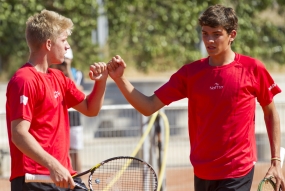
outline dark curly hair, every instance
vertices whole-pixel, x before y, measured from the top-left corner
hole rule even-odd
[[[220,26],[222,26],[227,32],[229,35],[233,30],[237,30],[238,26],[238,19],[235,12],[232,8],[217,4],[217,5],[210,6],[198,19],[200,26],[208,26],[214,28]]]

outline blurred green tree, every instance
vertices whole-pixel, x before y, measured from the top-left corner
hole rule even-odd
[[[270,66],[273,62],[281,64],[285,64],[285,24],[285,20],[281,18],[284,17],[284,10],[284,6],[282,8],[282,4],[279,5],[271,0],[258,0],[260,1],[252,0],[241,0],[234,3],[235,10],[239,16],[239,26],[238,35],[236,40],[234,44],[234,50],[235,50],[244,54],[259,58]],[[285,4],[283,0],[283,6]],[[281,13],[280,9],[283,9]],[[279,19],[282,22],[278,22]]]
[[[135,61],[138,69],[146,72],[150,69],[154,70],[163,71],[179,67],[189,61],[195,60],[201,57],[199,46],[200,40],[199,29],[197,26],[197,19],[200,13],[210,4],[218,3],[220,1],[180,0],[164,1],[150,0],[146,1],[134,0],[126,0],[119,4],[114,1],[106,1],[110,29],[109,44],[111,54],[121,54],[128,59]]]
[[[17,0],[0,0],[0,70],[2,78],[10,76],[28,58],[28,48],[25,41],[25,22],[29,16],[44,9],[53,10],[72,19],[75,27],[72,35],[69,41],[74,51],[74,63],[77,68],[82,69],[87,74],[89,65],[96,61],[107,61],[116,54],[120,54],[129,65],[133,65],[140,71],[147,72],[151,70],[162,71],[176,69],[186,63],[198,59],[203,56],[200,51],[201,45],[200,28],[197,21],[200,14],[210,5],[220,3],[234,8],[239,18],[239,26],[237,39],[233,45],[233,49],[240,53],[256,57],[267,63],[285,64],[285,23],[284,16],[285,0],[241,0],[237,1],[223,0],[167,0],[163,1],[153,0],[142,1],[138,0],[102,0],[105,10],[103,14],[107,16],[109,29],[108,40],[105,46],[101,47],[97,44],[92,43],[91,33],[97,29],[98,6],[99,0]],[[5,76],[3,70],[10,75]]]
[[[98,46],[91,43],[91,30],[96,29],[97,7],[97,3],[93,0],[48,0],[50,1],[42,0],[15,0],[3,1],[0,1],[0,69],[2,78],[11,76],[17,68],[23,64],[28,58],[29,51],[25,39],[25,24],[28,17],[44,9],[56,11],[57,12],[72,19],[74,26],[73,34],[71,36],[68,40],[74,50],[74,64],[80,69],[88,67],[94,60],[98,59]],[[8,76],[4,76],[4,72],[9,74]]]
[[[200,28],[197,21],[200,14],[210,5],[219,3],[233,7],[236,11],[239,18],[239,25],[238,35],[233,47],[234,50],[240,53],[256,57],[270,63],[275,62],[285,64],[285,34],[285,23],[283,18],[283,25],[277,25],[271,22],[266,16],[270,16],[271,11],[281,18],[284,16],[284,1],[260,0],[241,0],[237,1],[221,0],[212,1],[208,0],[180,0],[164,1],[150,0],[146,1],[134,0],[125,0],[120,3],[113,1],[106,1],[107,6],[110,30],[109,45],[111,54],[121,54],[128,59],[135,62],[138,69],[147,72],[149,69],[161,71],[176,68],[186,63],[197,59],[201,57],[200,46]],[[264,18],[259,15],[266,11],[269,12]]]

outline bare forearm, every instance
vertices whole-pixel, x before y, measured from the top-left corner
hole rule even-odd
[[[274,102],[272,101],[273,102],[266,106],[262,107],[264,114],[264,118],[266,125],[267,130],[270,144],[271,152],[271,157],[276,159],[271,160],[271,165],[267,172],[265,177],[269,177],[273,176],[275,178],[276,182],[276,186],[275,191],[279,190],[280,185],[283,191],[285,187],[284,179],[282,171],[281,162],[280,157],[280,122],[277,110],[276,110]]]
[[[90,79],[95,81],[94,86],[91,92],[82,102],[75,106],[73,106],[73,108],[85,115],[90,117],[95,116],[97,116],[103,104],[105,93],[107,80],[108,76],[108,72],[106,64],[101,62],[99,63],[95,63],[92,65],[90,67],[89,75]]]
[[[33,136],[29,133],[30,123],[30,122],[20,119],[19,119],[17,120],[12,121],[11,126],[12,124],[11,131],[12,141],[15,145],[22,153],[30,158],[48,169],[50,173],[50,175],[53,181],[57,186],[68,187],[68,183],[72,189],[74,187],[74,183],[70,174],[68,170],[55,158],[45,151]]]
[[[268,135],[271,148],[271,156],[274,157],[279,157],[280,155],[280,132],[279,117],[277,116],[273,116],[271,117],[267,117],[265,118]]]
[[[134,87],[126,78],[122,77],[123,78],[116,79],[116,81],[115,82],[122,93],[129,103],[137,110],[141,113],[146,116],[148,116],[152,114],[162,107],[163,105],[156,104],[154,98],[155,100],[155,95],[149,97],[140,92],[136,89]]]
[[[58,162],[55,158],[45,151],[36,140],[29,132],[19,128],[18,129],[14,128],[12,132],[12,140],[16,147],[24,154],[35,161],[43,166],[44,166],[49,169],[53,168]]]
[[[271,150],[271,156],[274,157],[280,157],[280,139],[281,135],[280,126],[280,121],[279,116],[274,105],[274,104],[270,106],[270,109],[266,108],[264,108],[264,118],[268,134]]]
[[[89,95],[88,95],[86,99],[87,103],[87,108],[88,112],[85,114],[88,116],[97,116],[98,114],[99,113],[104,101],[106,86],[106,81],[98,81],[96,82],[95,83],[93,89]]]
[[[108,62],[108,68],[109,74],[116,84],[124,96],[131,105],[142,114],[146,116],[148,116],[152,114],[164,106],[164,105],[158,97],[154,94],[151,96],[147,96],[135,89],[133,85],[125,78],[123,74],[126,67],[126,65],[122,58],[118,55],[114,56],[112,60]]]

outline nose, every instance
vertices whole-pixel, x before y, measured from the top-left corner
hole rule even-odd
[[[66,46],[65,49],[67,50],[71,48],[68,42],[66,42]]]
[[[208,34],[207,40],[209,43],[213,43],[214,41],[214,40],[213,36],[209,35]]]

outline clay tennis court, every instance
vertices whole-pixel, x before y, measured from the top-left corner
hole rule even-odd
[[[167,173],[166,175],[167,179],[166,181],[167,191],[194,191],[193,176],[193,169],[191,168],[173,168],[171,169],[167,169]],[[252,185],[251,191],[257,191],[257,189],[259,182],[265,175],[269,167],[270,163],[257,163],[255,168],[253,184]]]
[[[181,168],[168,168],[166,171],[166,183],[167,191],[194,191],[193,178],[193,171],[192,167],[183,167],[185,168],[179,167]],[[270,164],[268,163],[257,163],[255,169],[254,178],[252,186],[251,191],[257,191],[258,184],[260,180],[264,177],[268,169]],[[10,191],[10,182],[6,179],[1,178],[3,179],[0,179],[1,191]]]

